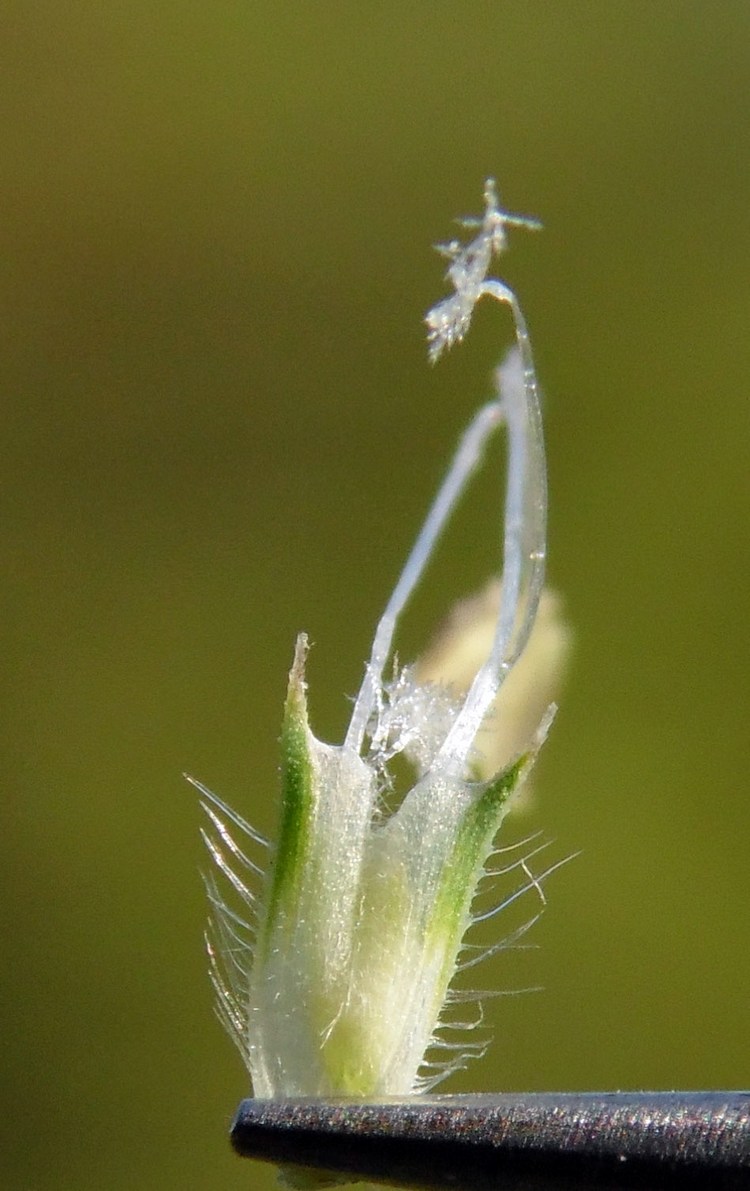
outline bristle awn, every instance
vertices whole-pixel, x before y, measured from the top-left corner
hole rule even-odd
[[[460,961],[457,965],[457,972],[461,973],[474,967],[495,955],[505,951],[517,949],[516,944],[518,939],[522,938],[541,918],[544,906],[540,911],[519,927],[501,940],[482,949],[481,954],[467,960]]]
[[[222,841],[240,863],[259,876],[264,876],[264,870],[247,856],[238,846],[229,832],[226,826],[206,802],[201,802],[201,806],[216,830]]]
[[[503,855],[509,852],[517,850],[538,839],[543,833],[543,829],[540,829],[517,841],[501,846],[494,846],[488,854],[488,860],[495,855]]]
[[[229,865],[219,847],[204,828],[200,829],[201,836],[214,862],[246,904],[253,905],[257,897],[251,892],[242,880]]]
[[[184,778],[206,798],[225,816],[259,845],[266,848],[270,847],[270,841],[253,827],[231,807],[201,782],[185,772]]]
[[[546,897],[543,891],[541,882],[574,858],[572,854],[551,865],[539,875],[534,875],[527,867],[526,859],[521,862],[520,866],[528,877],[527,883],[520,887],[491,909],[472,916],[472,925],[482,922],[494,917],[503,910],[507,908],[526,893],[532,890],[536,891],[543,905],[546,905]],[[542,845],[537,852],[547,845]]]
[[[438,1029],[465,1031],[472,1031],[481,1027],[484,1023],[484,1013],[481,1001],[478,1005],[479,1015],[476,1020],[467,1022],[463,1021],[454,1022],[441,1019],[438,1024]]]
[[[497,877],[509,874],[519,868],[523,868],[527,863],[531,859],[545,850],[555,841],[552,840],[546,840],[524,856],[511,863],[503,867],[495,869],[485,869],[482,879]],[[475,917],[473,921],[478,921]]]

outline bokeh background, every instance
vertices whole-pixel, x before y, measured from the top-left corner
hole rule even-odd
[[[444,291],[431,243],[452,235],[451,217],[479,210],[484,176],[495,172],[508,206],[544,218],[542,235],[515,234],[502,273],[517,288],[530,323],[545,394],[551,494],[550,580],[564,596],[577,641],[558,719],[541,764],[535,807],[507,838],[545,826],[559,853],[584,852],[552,881],[534,952],[503,956],[483,975],[490,988],[542,984],[545,992],[492,1001],[487,1011],[496,1035],[490,1057],[444,1090],[747,1087],[750,1059],[747,728],[750,306],[750,8],[744,0],[531,2],[105,3],[8,2],[0,15],[2,336],[2,866],[2,1185],[9,1188],[271,1188],[272,1173],[232,1157],[224,1134],[247,1080],[213,1016],[203,954],[198,809],[180,771],[190,769],[268,832],[274,829],[280,709],[295,633],[310,632],[312,717],[319,736],[339,740],[376,620],[460,429],[489,390],[489,373],[511,332],[504,312],[480,310],[470,340],[433,371],[427,365],[421,316]],[[402,656],[416,651],[454,598],[479,586],[496,565],[496,474],[478,483],[403,627]]]

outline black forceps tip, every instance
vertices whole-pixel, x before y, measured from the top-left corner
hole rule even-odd
[[[331,1182],[371,1180],[413,1189],[453,1188],[459,1191],[575,1191],[637,1188],[641,1191],[692,1188],[721,1191],[750,1189],[750,1092],[709,1092],[597,1093],[473,1095],[395,1099],[376,1104],[349,1101],[243,1100],[231,1129],[232,1144],[239,1155],[329,1174]]]

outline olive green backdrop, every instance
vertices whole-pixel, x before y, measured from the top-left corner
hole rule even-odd
[[[511,328],[503,311],[480,310],[470,340],[433,371],[427,365],[421,316],[444,291],[431,243],[452,234],[451,217],[480,209],[483,177],[495,172],[509,207],[544,218],[543,234],[515,233],[502,273],[518,290],[530,323],[545,392],[551,499],[550,579],[563,594],[578,639],[558,719],[543,758],[536,808],[507,838],[545,826],[558,851],[584,854],[549,883],[549,909],[533,935],[540,950],[501,957],[483,976],[490,988],[543,984],[545,991],[491,1002],[492,1054],[445,1090],[747,1086],[749,1077],[748,514],[750,182],[750,8],[746,2],[417,2],[11,3],[0,14],[1,75],[2,663],[2,1185],[12,1189],[270,1188],[273,1174],[231,1156],[224,1133],[247,1079],[213,1016],[201,940],[203,911],[197,805],[180,772],[189,768],[267,831],[273,831],[280,708],[295,632],[310,632],[312,717],[319,735],[339,740],[376,620],[458,433],[482,398]],[[410,656],[454,598],[475,588],[496,565],[496,475],[478,484],[403,628],[402,655]]]

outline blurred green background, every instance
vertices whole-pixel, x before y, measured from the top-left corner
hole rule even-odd
[[[231,1156],[224,1132],[247,1083],[238,1059],[213,1017],[203,954],[198,809],[180,771],[193,771],[266,831],[274,830],[280,709],[296,631],[310,632],[312,723],[321,737],[339,740],[376,620],[460,429],[489,390],[489,374],[511,332],[505,313],[480,309],[469,342],[431,371],[420,318],[444,290],[432,242],[452,235],[451,217],[480,210],[483,177],[495,172],[507,205],[545,220],[542,235],[515,234],[501,272],[517,289],[530,324],[545,395],[551,495],[550,580],[564,595],[577,643],[558,719],[542,760],[537,806],[507,837],[545,826],[558,851],[584,854],[552,880],[535,952],[501,956],[483,975],[490,988],[542,983],[545,992],[491,1001],[492,1055],[444,1090],[747,1086],[750,1061],[747,735],[750,303],[750,5],[738,2],[380,3],[9,3],[0,14],[2,181],[3,800],[3,1186],[10,1188],[270,1188],[272,1173]],[[496,475],[479,483],[405,624],[400,651],[410,657],[454,598],[479,586],[496,564]]]

